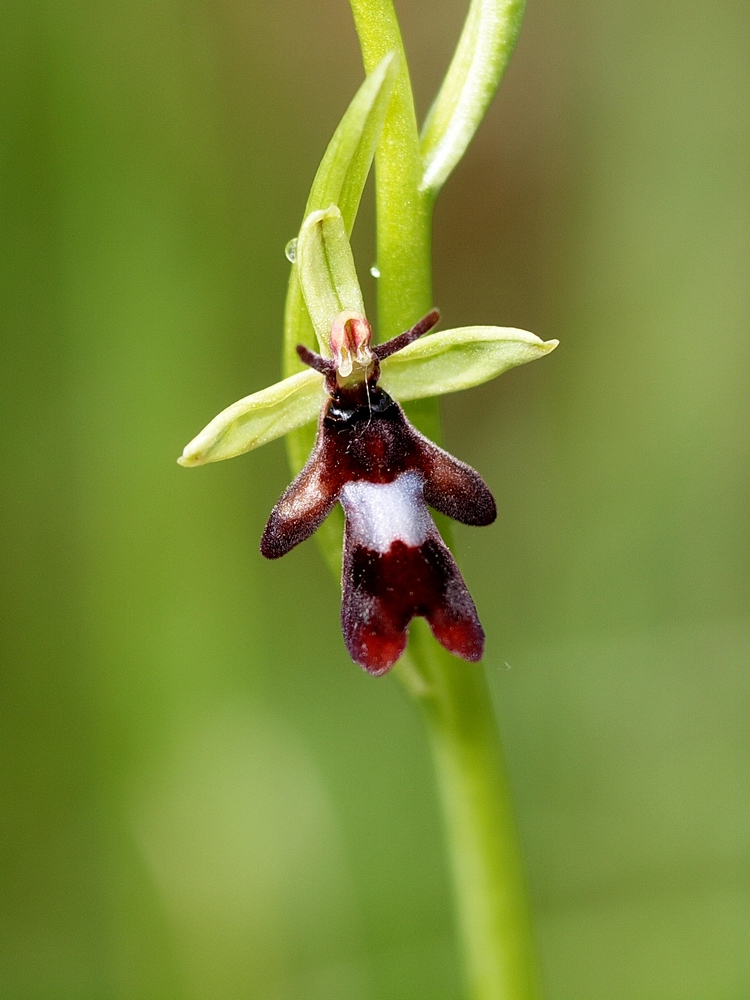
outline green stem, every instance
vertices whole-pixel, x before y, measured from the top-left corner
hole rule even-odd
[[[405,330],[432,308],[431,265],[431,197],[419,190],[422,174],[419,138],[407,63],[397,19],[390,0],[350,0],[360,40],[366,72],[370,73],[387,52],[395,49],[401,55],[399,69],[376,155],[377,262],[380,273],[378,284],[378,327],[380,339],[388,339]]]
[[[505,772],[490,695],[483,667],[458,661],[436,643],[424,620],[413,621],[408,657],[398,669],[423,711],[434,760],[454,878],[454,889],[471,998],[475,1000],[530,1000],[537,996],[532,937],[521,861],[508,782]]]
[[[422,708],[434,760],[450,850],[461,937],[472,1000],[532,1000],[536,995],[533,953],[518,843],[489,692],[482,667],[455,660],[436,642],[423,620],[412,622],[409,651],[395,673],[412,692]],[[420,190],[423,168],[411,87],[399,26],[391,0],[350,0],[367,73],[391,50],[401,53],[400,68],[376,157],[376,191],[379,282],[378,291],[378,325],[381,339],[390,338],[408,327],[432,307],[431,242],[432,192]],[[409,413],[425,433],[436,439],[440,435],[438,403],[432,399]]]

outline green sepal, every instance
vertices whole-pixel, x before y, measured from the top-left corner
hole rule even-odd
[[[299,234],[296,253],[299,278],[308,312],[313,323],[321,354],[330,358],[329,336],[335,319],[341,312],[353,312],[364,316],[364,303],[351,248],[341,212],[337,206],[331,205],[325,209],[313,212],[305,219]]]
[[[436,396],[469,388],[490,380],[510,369],[546,355],[559,345],[557,340],[543,341],[531,333],[513,328],[486,326],[473,326],[443,331],[425,336],[382,362],[379,384],[397,400],[404,401]]]
[[[307,369],[271,386],[237,401],[218,414],[186,447],[177,462],[184,467],[193,467],[237,456],[280,437],[317,419],[326,398],[323,375]]]
[[[333,204],[339,206],[347,233],[351,234],[361,198],[382,129],[400,62],[398,52],[388,52],[363,82],[337,127],[316,173],[305,208],[304,218],[314,211],[324,209]],[[299,342],[311,348],[315,347],[315,336],[299,282],[297,263],[291,268],[285,308],[284,352],[284,374],[288,375],[302,369],[295,349]]]
[[[476,326],[443,331],[423,337],[382,362],[379,384],[399,402],[422,399],[469,388],[496,377],[509,369],[544,356],[558,345],[557,339],[544,342],[531,333],[511,328]],[[237,456],[291,432],[296,432],[290,444],[291,460],[296,472],[303,466],[314,442],[314,425],[327,398],[322,374],[307,369],[267,388],[237,401],[217,415],[186,447],[177,462],[187,468]]]

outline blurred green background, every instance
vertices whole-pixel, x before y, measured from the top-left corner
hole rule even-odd
[[[1,352],[0,996],[9,1000],[236,1000],[454,1000],[461,988],[440,819],[420,718],[393,679],[372,680],[347,660],[338,627],[339,594],[313,543],[270,565],[257,552],[262,525],[289,478],[281,442],[232,462],[187,472],[174,463],[184,444],[224,405],[278,378],[287,240],[297,231],[315,165],[363,73],[346,0],[107,0],[4,0],[0,38]],[[517,804],[547,1000],[739,1000],[750,995],[750,683],[750,434],[750,6],[741,1],[530,0],[518,48],[489,117],[437,204],[435,296],[447,326],[486,322],[518,326],[562,342],[553,356],[444,403],[446,444],[486,475],[502,513],[492,528],[457,530],[460,559],[488,633],[487,663]],[[421,115],[447,65],[466,8],[463,0],[398,3]],[[371,195],[358,224],[355,249],[363,277],[374,260]]]

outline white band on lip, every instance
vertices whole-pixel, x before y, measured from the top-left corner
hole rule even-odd
[[[348,530],[354,543],[381,553],[387,553],[394,541],[399,540],[408,546],[418,547],[426,541],[433,523],[423,497],[423,479],[416,471],[409,471],[400,475],[390,483],[384,484],[373,483],[362,480],[348,482],[342,489],[341,502],[345,512]]]

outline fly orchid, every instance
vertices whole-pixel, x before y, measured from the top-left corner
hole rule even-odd
[[[315,532],[339,502],[345,514],[342,579],[342,629],[349,656],[374,676],[386,673],[404,652],[410,620],[417,615],[426,618],[436,639],[453,654],[473,662],[482,658],[484,634],[472,599],[450,551],[442,539],[427,507],[468,525],[488,525],[497,517],[494,499],[478,473],[427,439],[409,422],[399,402],[468,387],[549,352],[558,342],[543,342],[526,331],[491,327],[472,327],[425,336],[440,319],[435,309],[405,332],[384,343],[373,345],[346,231],[337,206],[311,213],[303,224],[295,250],[304,300],[325,356],[300,343],[295,350],[307,369],[222,411],[185,449],[179,463],[188,467],[231,457],[297,428],[318,416],[317,437],[307,462],[272,510],[260,543],[262,555],[278,559]]]
[[[262,537],[261,552],[276,559],[313,534],[339,502],[345,514],[342,578],[342,629],[350,657],[375,676],[386,673],[404,651],[409,623],[414,616],[425,616],[438,642],[456,655],[475,662],[483,655],[484,635],[469,591],[429,512],[428,506],[465,524],[487,525],[497,517],[494,499],[479,474],[425,438],[408,420],[400,403],[470,388],[551,351],[558,344],[517,329],[481,325],[429,334],[439,317],[436,309],[395,338],[374,346],[348,239],[400,69],[398,52],[391,50],[369,74],[341,120],[316,174],[299,236],[286,250],[292,265],[286,309],[286,379],[236,402],[217,415],[185,448],[178,462],[187,468],[233,457],[288,434],[294,463],[301,471],[274,507]],[[298,458],[300,435],[317,418],[317,436],[308,459]],[[451,163],[439,154],[441,179]],[[454,151],[466,144],[469,134],[460,133]],[[321,354],[310,349],[316,337]]]

